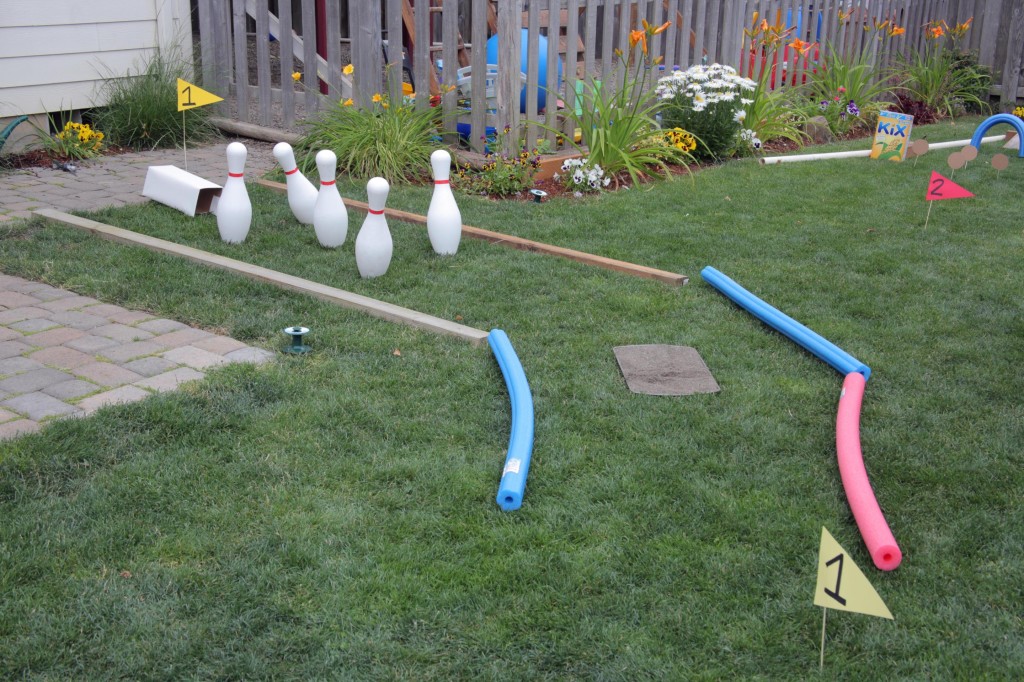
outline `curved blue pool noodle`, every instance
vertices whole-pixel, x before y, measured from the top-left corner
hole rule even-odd
[[[991,116],[984,120],[977,128],[972,136],[970,144],[978,150],[985,132],[995,125],[1002,123],[1010,124],[1016,130],[1019,140],[1024,140],[1024,122],[1018,117],[1010,114],[1000,113]],[[1018,153],[1019,157],[1024,158],[1024,144],[1021,144]]]
[[[488,336],[488,342],[503,374],[510,397],[511,409],[511,433],[503,472],[499,485],[496,502],[503,511],[513,511],[519,509],[522,503],[534,443],[534,411],[532,397],[525,373],[506,333],[499,329],[492,329]]]
[[[707,266],[701,272],[702,278],[732,301],[763,322],[827,363],[844,376],[852,372],[862,374],[866,380],[870,377],[871,369],[852,356],[807,327],[789,317],[763,301],[711,266]]]

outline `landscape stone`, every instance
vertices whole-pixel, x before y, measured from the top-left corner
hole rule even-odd
[[[112,390],[97,394],[84,399],[77,403],[77,407],[85,412],[90,413],[102,407],[109,405],[130,403],[140,400],[153,394],[136,386],[130,385],[125,385]]]
[[[15,356],[0,361],[0,375],[5,376],[19,374],[30,371],[44,368],[44,364],[34,359],[22,356]]]
[[[18,374],[0,381],[0,390],[13,394],[34,392],[51,385],[75,378],[70,375],[55,369],[45,367]]]
[[[64,382],[58,383],[42,389],[42,392],[61,400],[73,400],[95,392],[101,389],[101,387],[93,383],[78,379],[74,379]]]
[[[141,375],[114,364],[106,362],[94,362],[74,369],[75,374],[88,380],[106,387],[112,387],[124,384],[132,383],[142,378]]]
[[[835,142],[836,139],[830,128],[828,121],[824,116],[815,116],[807,120],[804,126],[804,131],[810,138],[812,144],[825,144]]]
[[[40,392],[33,392],[7,399],[2,403],[4,407],[20,413],[31,419],[38,421],[49,417],[72,414],[79,411],[79,409],[58,399]]]
[[[151,356],[147,356],[122,364],[122,367],[146,377],[150,377],[168,371],[177,367],[176,363],[172,362],[161,357]]]
[[[36,432],[40,430],[41,426],[38,422],[27,419],[19,419],[19,420],[7,422],[0,425],[0,440],[5,440]]]

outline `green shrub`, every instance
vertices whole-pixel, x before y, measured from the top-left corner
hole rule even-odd
[[[944,50],[936,44],[930,49],[914,54],[911,58],[902,60],[898,66],[904,81],[901,90],[911,101],[915,101],[936,112],[937,117],[953,117],[970,112],[985,112],[989,110],[987,102],[992,76],[987,68],[978,64],[976,57],[968,53],[960,53]]]
[[[377,176],[386,178],[392,184],[417,182],[430,177],[429,155],[441,145],[442,121],[440,109],[428,107],[419,110],[410,102],[392,106],[384,96],[377,94],[371,106],[365,109],[355,106],[350,99],[329,107],[303,123],[308,130],[295,146],[299,166],[307,173],[315,168],[315,155],[319,150],[330,149],[338,156],[338,171],[356,178],[365,179]]]
[[[158,52],[138,68],[136,73],[106,79],[101,90],[108,104],[93,113],[94,122],[107,133],[109,143],[136,149],[174,148],[185,139],[191,144],[206,141],[217,135],[217,130],[210,121],[214,111],[208,107],[196,108],[187,112],[184,128],[182,116],[177,110],[177,78],[189,78],[187,64],[181,56],[173,52]]]
[[[736,147],[743,117],[744,107],[751,103],[751,95],[757,86],[752,80],[738,76],[734,68],[716,63],[708,66],[698,64],[659,79],[656,91],[664,106],[662,114],[664,128],[680,127],[693,135],[700,141],[694,155],[706,158],[719,158],[729,155]]]

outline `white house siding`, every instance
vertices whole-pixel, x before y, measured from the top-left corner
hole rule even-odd
[[[184,55],[191,55],[191,29],[188,0],[93,0],[85,4],[79,0],[3,0],[0,4],[0,130],[17,115],[30,115],[38,124],[45,125],[46,114],[69,109],[80,109],[103,105],[101,84],[104,79],[122,76],[137,69],[157,50],[180,49]],[[19,127],[4,151],[17,146],[17,139],[32,131],[27,124]]]

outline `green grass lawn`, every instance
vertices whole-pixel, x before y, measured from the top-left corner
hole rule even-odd
[[[158,204],[104,211],[93,218],[509,335],[530,380],[537,417],[534,455],[522,510],[503,514],[494,502],[510,426],[508,395],[490,350],[400,326],[230,275],[39,221],[0,227],[0,270],[234,335],[249,343],[283,348],[285,326],[307,324],[315,353],[259,368],[231,366],[177,392],[62,422],[0,448],[0,677],[167,679],[705,679],[817,677],[821,610],[812,604],[821,526],[827,527],[871,580],[896,620],[831,612],[824,676],[847,679],[1009,679],[1024,676],[1023,474],[1024,242],[1021,202],[1024,160],[998,175],[987,165],[996,145],[953,177],[978,196],[935,204],[926,230],[924,192],[932,169],[949,176],[946,149],[902,165],[857,159],[764,167],[745,159],[649,188],[540,204],[460,197],[465,223],[690,275],[690,285],[677,287],[467,239],[453,259],[433,256],[423,227],[391,222],[396,254],[386,277],[363,282],[356,272],[352,248],[362,215],[351,214],[349,240],[337,252],[318,248],[312,229],[295,225],[282,196],[254,187],[255,225],[243,246],[220,243],[213,216],[191,219]],[[875,570],[846,503],[836,464],[833,424],[842,376],[744,312],[699,279],[705,264],[716,268],[871,366],[860,433],[869,476],[905,558],[894,573]],[[611,347],[645,342],[696,346],[723,389],[719,394],[675,398],[634,395],[626,389]],[[425,214],[430,188],[394,188],[388,205]],[[932,140],[969,138],[979,119],[918,129]],[[341,192],[361,199],[364,192],[352,183]],[[865,139],[833,148],[865,148]]]

